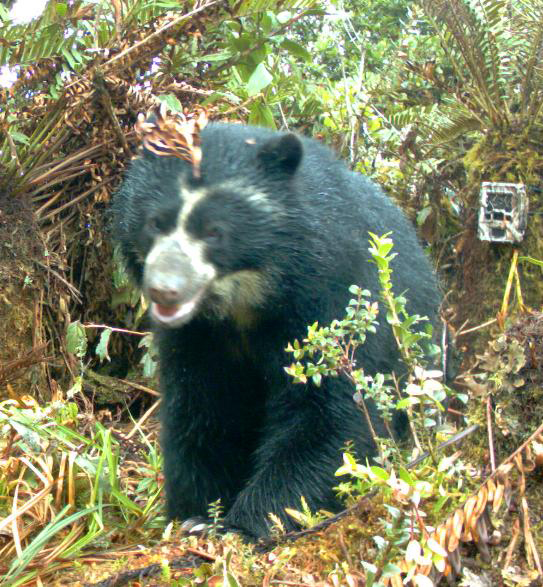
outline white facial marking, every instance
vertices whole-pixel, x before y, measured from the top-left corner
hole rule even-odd
[[[154,263],[158,257],[162,254],[164,250],[168,248],[168,242],[170,239],[170,235],[163,235],[156,238],[154,242],[152,247],[147,255],[145,260],[145,264],[149,265]]]
[[[213,279],[216,275],[216,271],[213,265],[207,262],[204,257],[204,243],[192,239],[186,233],[183,227],[178,227],[174,233],[157,237],[145,260],[146,265],[152,265],[157,258],[170,248],[170,244],[172,239],[176,241],[182,252],[191,260],[191,264],[196,274],[208,280]]]
[[[178,224],[179,227],[184,226],[188,217],[198,202],[205,198],[207,195],[207,191],[203,189],[199,189],[191,191],[181,186],[181,194],[182,208],[179,215]]]
[[[187,257],[191,259],[191,264],[197,274],[209,280],[215,279],[216,274],[216,270],[213,265],[206,261],[204,256],[205,246],[203,242],[193,239],[186,231],[186,223],[190,214],[199,201],[206,197],[207,193],[204,189],[192,191],[182,187],[181,192],[182,207],[178,217],[177,228],[172,234],[162,237],[156,241],[153,249],[158,248],[161,239],[175,239],[181,250]]]
[[[236,194],[251,205],[267,213],[277,215],[282,213],[282,206],[271,199],[267,193],[258,190],[260,189],[255,186],[253,186],[244,181],[232,179],[221,183],[217,186],[220,189]]]
[[[205,244],[200,241],[192,239],[186,232],[184,226],[179,226],[171,236],[175,239],[184,254],[191,259],[191,264],[197,274],[202,276],[210,280],[214,279],[216,275],[216,270],[214,266],[205,260],[204,251],[205,253]]]
[[[261,192],[251,192],[247,197],[247,201],[252,205],[265,212],[274,214],[278,213],[280,209],[278,205],[270,200],[266,194]]]

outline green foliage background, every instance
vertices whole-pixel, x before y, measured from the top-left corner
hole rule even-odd
[[[11,23],[7,8],[0,5],[0,65],[17,74],[16,83],[1,91],[0,122],[0,191],[9,210],[18,204],[33,214],[21,227],[35,236],[21,241],[0,233],[10,249],[2,276],[6,291],[15,298],[24,287],[28,313],[36,303],[47,310],[31,340],[54,344],[54,354],[62,353],[63,329],[53,325],[74,319],[107,321],[118,313],[119,293],[112,305],[108,243],[105,208],[134,149],[133,124],[137,114],[162,100],[175,109],[204,105],[214,118],[228,118],[315,135],[336,147],[355,169],[369,175],[383,185],[417,223],[434,256],[450,294],[452,325],[485,321],[499,310],[511,260],[511,249],[479,242],[476,235],[479,185],[482,180],[524,182],[529,188],[531,214],[527,238],[521,246],[524,257],[543,259],[541,181],[543,7],[541,0],[469,0],[408,2],[404,0],[287,0],[257,0],[192,2],[139,0],[50,2],[41,16],[26,24]],[[541,266],[532,262],[521,266],[521,285],[513,304],[540,305]],[[19,314],[5,320],[24,324]],[[60,308],[53,306],[52,296],[60,297]],[[46,299],[38,301],[38,292],[46,290]],[[29,337],[30,324],[20,332]],[[125,326],[137,326],[136,317]]]
[[[33,579],[57,554],[69,558],[89,547],[119,540],[110,527],[120,527],[127,536],[148,538],[152,529],[160,536],[160,456],[142,433],[140,452],[147,458],[128,472],[121,469],[120,445],[99,421],[85,422],[95,405],[76,406],[71,396],[100,398],[100,384],[111,390],[118,379],[142,377],[139,361],[145,354],[145,376],[152,366],[148,337],[133,337],[102,328],[104,324],[122,326],[131,332],[144,329],[144,304],[112,261],[107,217],[108,202],[136,148],[133,126],[138,114],[163,101],[174,109],[204,105],[213,117],[305,132],[331,144],[352,167],[378,181],[416,222],[442,276],[453,330],[468,320],[469,327],[524,304],[541,307],[543,243],[541,180],[543,173],[543,0],[528,0],[181,0],[49,1],[42,15],[25,25],[10,21],[9,2],[0,4],[0,67],[17,77],[13,84],[0,89],[0,376],[0,422],[29,457],[3,461],[0,508],[5,521],[11,503],[26,503],[35,492],[42,492],[48,504],[45,517],[27,516],[21,557],[10,542],[3,552],[12,585]],[[479,182],[503,180],[527,184],[531,213],[518,267],[511,246],[482,243],[476,237]],[[513,258],[518,282],[508,308],[501,300]],[[89,519],[83,532],[79,515]],[[29,484],[18,494],[20,481]]]

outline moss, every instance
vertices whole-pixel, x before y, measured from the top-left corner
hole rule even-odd
[[[467,152],[463,159],[467,180],[466,188],[462,191],[464,231],[456,246],[457,264],[454,279],[454,305],[456,312],[455,323],[459,325],[468,320],[471,327],[486,321],[500,311],[514,248],[519,249],[519,254],[543,260],[543,201],[539,187],[543,176],[543,145],[540,138],[527,137],[523,128],[514,128],[505,133],[488,133]],[[484,181],[498,181],[522,183],[526,184],[529,203],[529,216],[527,230],[523,241],[516,245],[481,242],[477,235],[480,184]],[[540,308],[543,300],[541,289],[543,269],[539,266],[523,262],[518,266],[523,304],[533,308]],[[481,338],[482,330],[461,340],[465,345],[464,351],[472,357],[483,348],[484,342]],[[513,292],[508,313],[518,307],[520,301]]]
[[[487,350],[479,359],[477,366],[478,375],[470,379],[470,386],[473,396],[485,398],[487,394],[491,396],[494,418],[493,434],[495,449],[498,457],[505,457],[516,449],[543,420],[543,313],[531,312],[522,315],[504,332],[489,342]],[[470,419],[486,424],[486,402],[479,403]]]

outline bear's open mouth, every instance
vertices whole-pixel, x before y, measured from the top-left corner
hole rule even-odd
[[[164,305],[153,302],[151,304],[151,314],[157,321],[167,326],[178,326],[188,321],[194,313],[205,290],[206,289],[201,289],[194,297],[188,301],[183,303],[170,305]]]

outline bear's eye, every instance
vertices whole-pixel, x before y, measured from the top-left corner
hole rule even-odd
[[[224,233],[223,228],[215,224],[209,224],[205,229],[203,234],[203,238],[208,244],[212,245],[216,245],[221,243],[224,237]]]
[[[166,228],[166,224],[163,218],[159,216],[149,216],[146,220],[145,226],[150,233],[155,234],[165,232]]]

